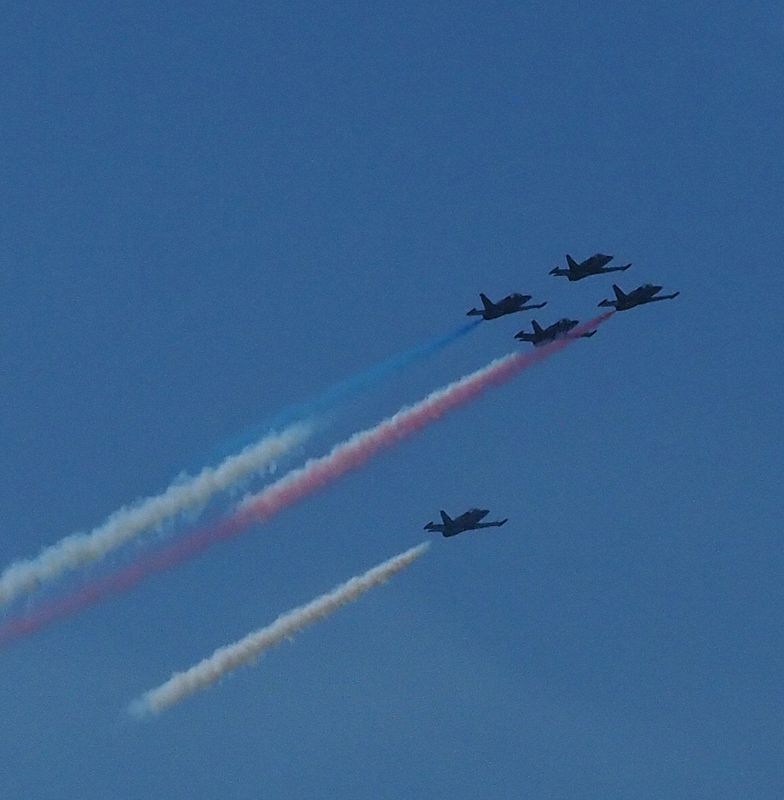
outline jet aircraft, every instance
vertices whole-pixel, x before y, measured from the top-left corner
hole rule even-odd
[[[644,304],[664,300],[673,299],[681,293],[677,292],[667,295],[655,296],[664,287],[647,284],[639,287],[628,293],[624,293],[617,285],[613,284],[613,288],[616,300],[603,300],[597,305],[601,307],[613,307],[618,311],[626,310]]]
[[[611,272],[628,270],[632,263],[623,266],[605,267],[613,258],[613,256],[597,253],[580,263],[575,262],[573,258],[567,254],[566,257],[568,268],[561,268],[557,267],[551,270],[549,274],[559,276],[566,276],[571,283],[593,275],[603,274]]]
[[[505,524],[509,519],[485,523],[480,521],[489,514],[489,510],[473,508],[455,518],[450,518],[446,512],[441,509],[440,514],[443,524],[436,524],[431,521],[424,526],[424,530],[442,533],[443,537],[451,537],[466,531],[494,527],[499,527]]]
[[[543,329],[536,320],[532,320],[533,334],[526,331],[519,331],[514,338],[524,342],[530,342],[536,347],[542,346],[561,338],[567,337],[572,329],[579,324],[579,320],[571,320],[567,318],[564,318]],[[596,332],[595,330],[581,334],[578,338],[591,338]]]
[[[490,320],[521,311],[536,309],[544,307],[546,302],[534,305],[526,306],[525,303],[532,299],[533,296],[516,293],[507,296],[495,303],[488,298],[485,294],[479,293],[483,304],[483,309],[473,308],[466,314],[470,316],[480,316],[486,320]]]

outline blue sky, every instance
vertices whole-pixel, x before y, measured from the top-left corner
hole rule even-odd
[[[568,253],[582,258],[600,249],[633,263],[620,285],[655,282],[682,293],[677,300],[617,315],[602,330],[273,521],[140,588],[0,653],[0,796],[9,798],[304,797],[776,798],[782,792],[781,324],[784,179],[782,115],[784,12],[775,2],[610,4],[546,3],[135,3],[125,8],[76,2],[18,4],[6,10],[0,32],[1,56],[0,405],[0,563],[26,556],[70,532],[91,527],[126,501],[161,490],[182,469],[196,470],[243,431],[343,379],[455,328],[483,290],[493,296],[520,290],[550,302],[537,319],[587,318],[611,286],[605,277],[571,285],[546,273]],[[422,525],[441,508],[457,511],[479,504],[511,520],[502,530],[441,541],[411,569],[295,642],[147,725],[132,723],[122,713],[127,701],[227,642],[423,539]],[[442,354],[347,407],[300,457],[321,454],[331,443],[518,346],[511,337],[531,318],[523,314],[483,325]]]

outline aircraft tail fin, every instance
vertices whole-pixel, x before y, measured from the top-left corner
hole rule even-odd
[[[440,513],[441,518],[444,525],[449,525],[453,521],[445,511],[441,510]]]
[[[569,254],[568,255],[567,253],[566,258],[569,268],[573,270],[578,268],[579,266]]]
[[[619,286],[613,283],[612,287],[616,297],[617,301],[623,301],[626,297],[625,293],[621,290]]]
[[[532,326],[535,334],[539,335],[539,334],[543,333],[543,329],[538,323],[536,320],[532,320]]]
[[[494,304],[484,293],[480,293],[480,297],[482,301],[485,310],[489,310],[493,308]]]

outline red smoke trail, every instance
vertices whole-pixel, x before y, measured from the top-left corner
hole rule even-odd
[[[236,513],[219,523],[203,527],[157,553],[141,559],[123,570],[88,585],[70,595],[11,620],[0,629],[0,646],[32,633],[54,621],[69,616],[94,604],[106,597],[128,590],[150,575],[166,570],[195,556],[215,542],[234,537],[254,523],[264,522],[290,506],[328,485],[341,476],[362,466],[374,455],[422,429],[451,411],[465,405],[491,386],[501,385],[519,373],[564,349],[582,334],[594,330],[614,313],[607,312],[571,330],[569,335],[550,344],[524,353],[508,355],[430,395],[415,405],[406,408],[372,428],[354,435],[334,448],[328,455],[307,462],[304,466],[289,473],[257,494],[247,499]]]

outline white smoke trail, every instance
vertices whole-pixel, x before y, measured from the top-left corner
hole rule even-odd
[[[184,672],[176,673],[167,681],[158,687],[147,692],[130,705],[129,712],[140,717],[159,713],[198,691],[207,688],[229,672],[252,661],[265,652],[301,630],[323,619],[405,568],[422,555],[429,545],[425,543],[396,556],[371,569],[362,575],[352,578],[332,591],[319,597],[307,604],[281,615],[271,625],[250,634],[235,643],[219,648],[210,656]]]
[[[297,423],[278,433],[271,434],[257,443],[246,448],[239,454],[228,457],[216,467],[206,467],[196,476],[179,479],[159,495],[142,499],[113,513],[102,524],[90,531],[72,534],[44,549],[37,557],[12,563],[0,575],[0,604],[7,604],[21,595],[29,593],[65,572],[95,561],[146,531],[183,512],[201,507],[217,493],[226,490],[239,481],[272,465],[275,460],[303,442],[312,432],[311,426],[305,423]]]
[[[360,468],[373,457],[425,428],[450,412],[468,404],[489,388],[501,385],[528,368],[548,359],[608,320],[615,312],[607,312],[576,327],[565,337],[532,351],[506,356],[405,408],[372,428],[356,434],[334,448],[328,455],[312,460],[273,483],[260,493],[246,498],[235,513],[222,521],[204,526],[157,552],[139,559],[122,570],[87,585],[69,595],[12,619],[0,627],[0,647],[37,631],[47,625],[83,610],[115,594],[129,590],[151,575],[170,569],[203,552],[213,544],[237,536],[254,524],[268,521],[287,508],[326,487],[342,476]]]

